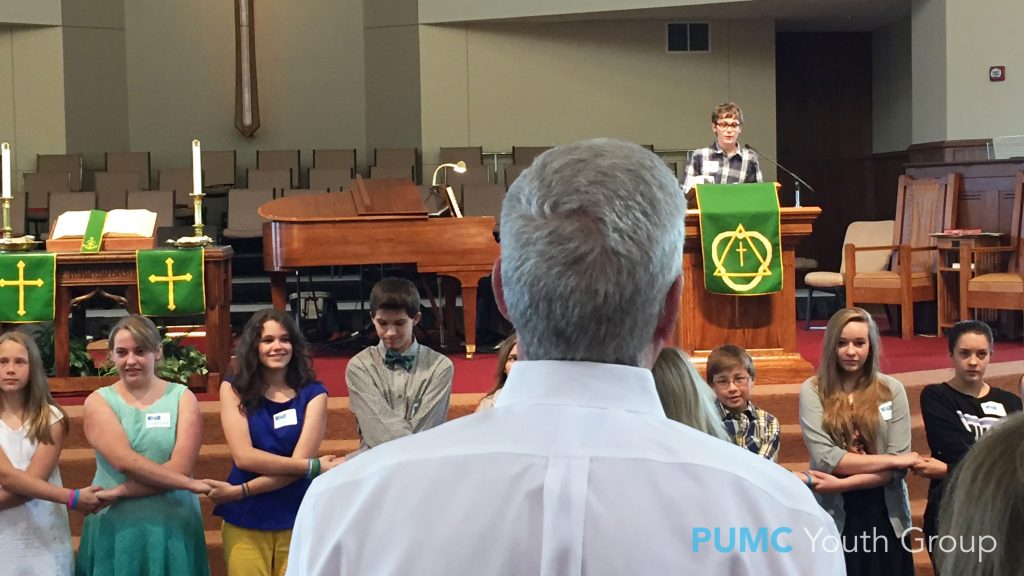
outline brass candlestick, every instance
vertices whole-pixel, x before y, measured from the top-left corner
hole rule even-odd
[[[195,237],[200,238],[204,236],[204,227],[202,219],[202,200],[205,194],[200,191],[199,193],[194,193],[192,194],[194,202],[194,233]]]
[[[3,230],[2,228],[4,242],[10,242],[12,231],[10,224],[10,206],[11,198],[7,197],[2,197],[3,223]]]
[[[15,252],[28,251],[34,249],[39,242],[35,240],[33,236],[24,236],[17,238],[12,238],[12,231],[10,223],[10,206],[11,198],[4,197],[2,200],[3,221],[2,238],[0,238],[0,252]]]

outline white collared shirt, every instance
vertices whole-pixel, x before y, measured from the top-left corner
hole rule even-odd
[[[665,418],[649,369],[581,362],[517,361],[494,409],[456,419],[431,430],[387,443],[316,479],[303,500],[293,534],[288,565],[288,575],[456,575],[529,574],[556,575],[761,574],[830,576],[845,573],[842,550],[835,546],[838,536],[834,522],[816,503],[808,489],[787,470],[739,448]],[[729,528],[733,528],[732,551],[716,551],[714,536],[717,527],[719,548],[730,548]],[[749,536],[745,552],[740,552],[743,530]],[[712,539],[702,542],[705,529]]]

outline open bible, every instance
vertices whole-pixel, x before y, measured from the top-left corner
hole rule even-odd
[[[155,233],[157,214],[145,209],[116,209],[108,212],[103,223],[101,251],[118,250],[152,249],[155,245]],[[79,251],[90,220],[91,211],[70,211],[60,214],[54,223],[46,244],[47,250],[59,252]]]

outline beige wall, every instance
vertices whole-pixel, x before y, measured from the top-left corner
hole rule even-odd
[[[1021,39],[1024,34],[1024,3],[1020,0],[988,0],[972,2],[953,0],[946,2],[947,30],[947,50],[946,54],[948,107],[947,138],[953,140],[1024,134],[1024,115],[1020,111],[1024,101],[1024,44]],[[1004,82],[989,82],[988,70],[991,65],[1004,65],[1008,71]]]
[[[907,19],[875,31],[872,35],[873,61],[873,152],[880,153],[906,150],[911,143],[912,132],[911,21]]]
[[[614,11],[739,2],[743,0],[514,0],[419,0],[419,17],[421,23],[450,23],[523,17],[596,13]],[[378,0],[386,3],[405,0]]]
[[[368,163],[373,164],[373,152],[375,148],[421,147],[420,63],[419,26],[411,25],[387,25],[365,29],[366,72],[365,81],[366,107],[366,135],[365,150]]]
[[[447,27],[421,26],[421,41],[424,165],[436,164],[439,146],[477,145],[492,151],[511,150],[512,146],[556,145],[597,136],[617,137],[665,149],[694,148],[708,145],[712,140],[710,113],[715,104],[732,99],[744,106],[745,118],[744,140],[775,156],[775,109],[774,24],[769,21],[716,21],[712,23],[712,52],[703,54],[666,54],[664,22],[647,20],[562,23],[479,24]],[[774,170],[765,165],[766,177],[774,177]]]
[[[65,153],[65,148],[63,40],[60,27],[26,27],[0,28],[0,140],[8,141],[12,148],[12,186],[16,191],[23,188],[22,173],[35,171],[37,153]]]
[[[365,121],[363,15],[361,2],[326,0],[306,0],[300,10],[294,3],[256,0],[254,14],[261,127],[252,139],[246,139],[234,129],[235,83],[235,31],[233,3],[202,0],[176,0],[172,2],[127,2],[125,8],[129,130],[131,150],[152,152],[153,169],[187,167],[190,160],[190,142],[194,138],[202,139],[204,150],[237,149],[239,170],[255,166],[257,149],[301,148],[303,166],[311,165],[313,148],[363,148],[366,140]]]
[[[61,0],[0,0],[0,26],[8,24],[31,25],[59,25],[61,21]]]
[[[77,0],[64,3],[63,27],[66,134],[67,150],[83,153],[83,161],[87,169],[85,187],[90,188],[89,171],[103,170],[105,166],[104,152],[129,150],[129,131],[124,9],[123,0]]]
[[[947,132],[947,97],[946,0],[912,0],[911,27],[912,59],[912,143],[921,143],[945,140]]]

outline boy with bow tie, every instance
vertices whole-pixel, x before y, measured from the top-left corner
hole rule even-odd
[[[356,416],[361,439],[360,452],[397,438],[426,430],[444,422],[447,415],[453,377],[453,364],[447,357],[417,342],[413,336],[413,327],[421,320],[419,292],[410,280],[398,278],[384,278],[373,287],[370,297],[370,312],[380,343],[353,356],[346,369],[346,382],[349,392],[351,409]]]

